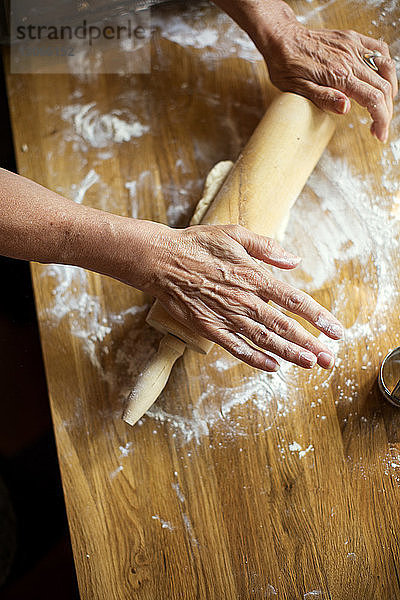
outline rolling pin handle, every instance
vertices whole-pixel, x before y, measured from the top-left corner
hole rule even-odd
[[[140,375],[135,387],[130,394],[128,400],[128,405],[123,416],[123,420],[127,423],[132,426],[143,416],[156,400],[163,390],[169,378],[173,366],[178,358],[182,356],[186,348],[186,344],[171,334],[166,334],[161,340],[157,352]]]

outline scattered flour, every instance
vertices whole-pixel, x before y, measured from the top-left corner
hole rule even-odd
[[[126,110],[116,109],[102,115],[94,102],[86,104],[74,104],[63,108],[61,115],[64,120],[73,123],[74,137],[81,142],[82,149],[93,148],[107,148],[114,143],[130,142],[133,138],[138,138],[149,132],[149,126],[143,124],[138,121],[135,116],[130,113]]]
[[[88,356],[92,364],[106,380],[113,381],[112,372],[105,371],[101,364],[101,357],[109,352],[108,337],[112,329],[124,324],[126,318],[144,313],[148,308],[147,304],[132,306],[118,313],[107,314],[103,308],[98,297],[88,292],[89,283],[88,275],[85,270],[78,267],[66,265],[51,265],[42,266],[42,277],[46,277],[54,280],[55,284],[52,291],[53,304],[44,309],[40,316],[46,319],[48,325],[57,326],[62,320],[67,319],[71,335],[81,340],[82,347]]]
[[[291,217],[283,244],[295,249],[297,244],[297,240],[301,240],[303,259],[299,269],[286,274],[285,278],[292,283],[299,284],[307,291],[315,291],[336,278],[338,270],[338,260],[343,264],[356,260],[364,266],[373,263],[375,271],[372,275],[366,272],[366,283],[383,288],[389,283],[388,301],[396,290],[394,283],[390,281],[385,270],[388,260],[398,247],[397,236],[399,229],[397,220],[388,217],[387,207],[376,201],[372,179],[355,175],[345,159],[333,157],[327,150],[308,181],[307,186],[292,210]]]
[[[400,161],[400,140],[392,141],[390,145],[393,156],[396,161]]]
[[[336,3],[336,0],[329,0],[323,3],[314,3],[317,5],[312,8],[306,12],[302,14],[296,14],[298,21],[303,24],[307,24],[315,21],[316,17],[322,13],[333,4]]]
[[[185,513],[182,515],[185,527],[190,537],[191,542],[194,546],[198,546],[200,544],[199,543],[196,537],[195,538],[193,527],[190,519],[187,513]]]
[[[299,457],[300,459],[304,457],[307,453],[314,450],[314,447],[310,444],[305,450],[301,450],[299,453]]]
[[[306,11],[301,12],[301,6],[296,7],[296,13],[298,21],[303,24],[310,26],[318,24],[318,20],[323,14],[328,9],[338,1],[336,0],[328,0],[322,3],[314,0],[307,0],[307,3],[312,5],[312,8],[307,7]],[[391,16],[397,5],[397,0],[350,0],[349,4],[354,6],[354,10],[359,10],[358,5],[362,2],[363,7],[373,9],[382,8],[379,17],[380,22],[388,20],[390,22],[392,21]],[[377,25],[377,22],[372,21],[372,25]]]
[[[152,519],[154,520],[158,520],[160,523],[162,528],[167,530],[172,531],[175,529],[173,525],[170,522],[163,519],[158,515],[152,515]]]
[[[178,434],[181,442],[187,443],[193,440],[200,444],[203,437],[208,435],[214,426],[218,426],[227,438],[247,435],[247,422],[242,423],[235,413],[238,407],[249,402],[258,410],[263,412],[266,420],[266,425],[260,432],[271,428],[276,419],[280,416],[285,416],[290,409],[296,404],[296,400],[289,401],[288,396],[288,383],[285,376],[293,367],[288,364],[283,364],[280,371],[276,375],[264,372],[255,372],[249,368],[249,375],[242,377],[241,384],[230,388],[220,386],[213,382],[206,366],[200,371],[200,380],[207,382],[206,389],[195,401],[191,407],[190,414],[169,412],[164,408],[162,402],[156,402],[147,414],[160,422],[166,423],[173,427]],[[241,364],[236,360],[236,366]],[[271,421],[267,420],[270,414]]]
[[[313,451],[314,451],[314,447],[311,443],[304,451],[298,442],[295,441],[289,445],[289,450],[292,452],[298,452],[298,455],[300,459],[304,457],[308,452]]]
[[[86,193],[93,185],[99,181],[99,176],[95,170],[91,169],[85,177],[79,186],[72,190],[74,191],[73,197],[74,201],[79,204],[82,204]]]
[[[185,497],[182,492],[178,482],[175,482],[171,484],[173,489],[175,490],[177,496],[179,501],[182,503],[186,502],[185,501]]]
[[[231,369],[236,366],[237,366],[237,360],[233,357],[229,355],[219,358],[214,362],[210,364],[210,368],[213,368],[220,372],[223,372]]]
[[[138,205],[136,193],[137,189],[137,181],[133,180],[125,183],[125,187],[128,191],[131,202],[131,212],[130,216],[133,218],[138,218]]]
[[[106,338],[111,331],[111,325],[103,314],[98,297],[92,295],[87,292],[88,280],[86,271],[77,267],[62,265],[50,265],[43,268],[42,276],[53,278],[57,282],[52,292],[54,303],[44,311],[49,323],[58,324],[63,318],[68,318],[70,330],[73,336],[81,339],[83,347],[89,356],[94,366],[101,370],[98,354]]]
[[[128,443],[124,446],[119,446],[120,454],[120,459],[128,457],[132,452],[134,450],[132,449],[133,443],[131,442],[126,442]]]
[[[123,466],[119,465],[115,470],[111,472],[109,476],[112,481],[123,469]]]
[[[299,443],[298,445],[298,442],[294,442],[289,445],[289,449],[291,452],[300,451],[301,451],[301,447]]]
[[[177,11],[175,7],[161,7],[152,13],[152,27],[157,29],[159,36],[183,47],[189,47],[202,50],[202,60],[210,61],[233,57],[241,58],[250,61],[261,61],[262,57],[247,34],[241,29],[224,13],[209,3],[201,0],[193,6]],[[206,14],[208,26],[204,28],[204,21]]]

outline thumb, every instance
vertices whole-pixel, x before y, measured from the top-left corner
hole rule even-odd
[[[298,90],[298,93],[308,98],[317,106],[322,110],[344,115],[348,113],[351,107],[350,101],[346,94],[333,88],[318,85],[311,81],[304,81],[302,84],[302,88]]]
[[[268,264],[284,269],[293,269],[300,263],[301,258],[287,251],[277,242],[271,238],[257,234],[241,226],[235,226],[229,231],[229,235],[242,245],[249,255]]]

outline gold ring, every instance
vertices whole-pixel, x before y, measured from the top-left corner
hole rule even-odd
[[[368,52],[364,53],[362,57],[364,62],[368,67],[377,72],[379,70],[374,60],[377,57],[381,57],[382,55],[379,51],[375,51],[373,52]]]

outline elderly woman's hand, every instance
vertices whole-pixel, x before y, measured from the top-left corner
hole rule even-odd
[[[180,231],[149,223],[152,232],[149,236],[149,243],[143,247],[143,265],[147,265],[144,279],[149,283],[141,287],[159,298],[172,316],[221,346],[238,358],[252,366],[267,371],[276,371],[279,365],[269,352],[305,368],[312,368],[316,363],[325,368],[331,368],[334,364],[334,356],[324,343],[305,330],[297,321],[269,304],[270,300],[284,309],[304,318],[332,339],[339,339],[344,331],[335,317],[305,293],[273,277],[266,265],[271,265],[283,269],[292,269],[300,263],[299,258],[287,252],[273,240],[254,233],[240,226],[194,226]]]
[[[280,90],[297,93],[310,99],[322,109],[344,114],[350,109],[350,98],[367,108],[373,120],[370,132],[380,140],[386,141],[393,110],[393,98],[397,95],[398,88],[395,65],[391,58],[387,44],[353,31],[324,30],[311,30],[300,24],[291,8],[282,0],[213,0],[235,19],[240,26],[249,34],[264,57],[268,68],[271,80]],[[363,61],[364,54],[378,52],[382,55],[374,59],[377,72]]]
[[[278,35],[269,38],[262,52],[265,58],[272,83],[281,90],[294,92],[309,98],[320,108],[342,114],[347,113],[350,108],[349,98],[353,99],[368,110],[372,118],[371,133],[383,142],[387,141],[389,126],[393,112],[393,99],[397,93],[398,89],[395,65],[390,56],[387,44],[353,31],[323,30],[309,30],[294,20],[289,21],[286,28],[281,29]],[[383,55],[373,58],[379,71],[375,71],[364,62],[363,57],[365,53],[377,51]]]

